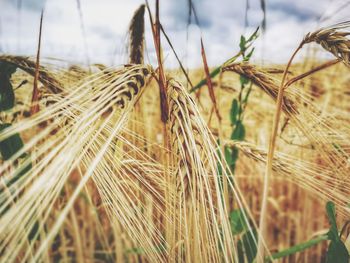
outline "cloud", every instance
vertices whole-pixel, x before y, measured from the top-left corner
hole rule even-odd
[[[319,1],[319,2],[315,7],[314,0],[312,4],[311,2],[306,0],[301,2],[302,1],[291,1],[271,0],[273,1],[268,1],[268,3],[267,8],[276,12],[281,12],[288,17],[295,17],[297,20],[302,21],[317,19],[325,10],[325,1]]]
[[[92,62],[111,63],[124,63],[126,58],[125,51],[128,25],[133,13],[144,0],[105,0],[101,1],[91,0],[80,0],[83,17],[83,24],[86,35],[87,51],[85,47],[81,22],[77,6],[77,2],[73,0],[63,0],[57,1],[47,0],[45,10],[42,49],[42,56],[55,57],[81,62],[85,62],[87,53]],[[161,22],[179,55],[190,67],[201,66],[200,43],[200,35],[204,39],[209,65],[220,64],[234,54],[238,49],[240,34],[252,32],[261,22],[263,16],[260,6],[260,0],[250,0],[250,7],[248,12],[249,28],[244,29],[245,9],[246,0],[193,0],[200,21],[201,29],[192,24],[187,31],[188,9],[188,0],[161,0]],[[325,18],[321,25],[347,18],[350,8],[350,4],[339,10],[346,2],[345,0],[335,0],[331,2],[327,0],[319,0],[316,5],[314,0],[267,0],[267,33],[257,41],[255,59],[263,58],[269,62],[285,62],[304,34],[316,28],[318,18]],[[37,43],[40,13],[45,0],[22,0],[22,7],[19,13],[17,1],[12,0],[0,0],[2,8],[0,10],[1,27],[0,34],[0,45],[3,51],[7,53],[35,55]],[[152,36],[148,19],[146,14],[146,38],[148,55],[151,63],[156,63]],[[164,38],[162,39],[167,67],[177,67],[177,63]]]
[[[44,6],[45,4],[45,0],[22,0],[18,1],[10,0],[3,0],[2,2],[6,3],[14,7],[19,7],[23,8],[28,11],[33,10],[33,11],[38,10],[40,11]]]

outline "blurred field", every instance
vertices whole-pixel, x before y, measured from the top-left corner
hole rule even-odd
[[[325,211],[325,202],[334,198],[331,193],[343,193],[348,196],[348,187],[342,187],[348,180],[341,177],[339,184],[322,179],[321,174],[314,174],[309,166],[318,168],[322,172],[322,156],[295,125],[288,123],[278,137],[277,152],[282,154],[281,170],[274,170],[270,185],[267,210],[267,232],[266,241],[271,252],[279,251],[310,239],[321,233],[327,233],[329,224]],[[90,181],[87,187],[79,196],[46,255],[46,260],[79,261],[107,261],[112,260],[133,262],[147,259],[143,252],[117,221],[109,222],[100,193],[101,189]],[[330,127],[339,131],[347,132],[349,127],[348,83],[347,68],[339,63],[326,71],[321,71],[290,87],[297,95],[293,98],[298,100],[298,96],[309,97],[313,107],[319,107],[319,118],[333,118],[338,127]],[[155,163],[166,163],[163,155],[159,153],[164,145],[163,126],[160,120],[159,95],[156,82],[153,80],[147,87],[131,115],[125,135],[135,146],[153,159]],[[203,87],[194,97],[202,116],[216,137],[221,129],[223,138],[229,138],[232,128],[229,121],[231,102],[238,95],[239,85],[239,75],[226,71],[219,82],[219,78],[214,79],[216,99],[222,119],[220,124],[212,110],[213,106],[209,96],[207,87]],[[245,114],[246,135],[245,140],[266,153],[268,145],[268,137],[275,106],[274,101],[262,90],[254,84]],[[260,214],[264,165],[265,161],[256,161],[241,151],[234,176],[256,222]],[[29,81],[15,91],[17,106],[14,111],[15,124],[30,114],[32,77],[18,69],[13,78],[13,86],[17,88],[24,79]],[[53,75],[67,87],[81,83],[90,74],[87,69],[75,66],[68,69],[52,69]],[[283,262],[324,262],[327,244],[323,243],[313,248],[284,259]],[[65,205],[80,177],[78,170],[69,176],[62,193],[55,203],[58,215],[61,207]],[[315,66],[317,60],[297,64],[291,68],[292,76],[296,76]],[[348,219],[348,209],[340,202],[338,213],[338,224],[343,225]],[[150,209],[157,198],[150,196],[143,200],[142,187],[134,193],[134,198],[140,198]],[[41,125],[21,134],[25,142],[29,142],[37,132],[46,127]],[[190,78],[195,83],[205,77],[202,69],[190,71]],[[185,80],[179,71],[169,71],[167,77]],[[159,185],[155,188],[163,188],[162,179],[152,178],[151,182]],[[53,224],[56,213],[54,209],[47,223],[47,227]],[[311,105],[298,102],[306,113]],[[129,155],[142,159],[142,154],[131,151]],[[266,68],[282,69],[281,65],[271,65]],[[153,216],[160,217],[155,222],[162,222],[161,215],[156,212]],[[3,122],[13,117],[2,115]],[[278,81],[281,77],[279,73],[272,76]],[[130,152],[129,147],[124,144],[124,152]],[[287,121],[284,115],[282,122]],[[63,125],[59,129],[66,129]],[[320,187],[315,189],[311,186]]]

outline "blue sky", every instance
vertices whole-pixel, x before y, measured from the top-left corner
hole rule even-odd
[[[125,51],[128,24],[135,9],[145,1],[141,0],[80,0],[83,13],[83,22],[86,33],[86,50],[76,0],[46,0],[46,5],[44,0],[0,0],[0,48],[2,53],[30,55],[35,55],[41,9],[45,5],[45,9],[42,48],[42,56],[59,58],[75,62],[86,63],[87,54],[92,62],[110,64],[120,64],[126,61]],[[200,44],[199,37],[203,36],[209,64],[214,65],[221,63],[237,52],[240,35],[254,30],[261,22],[263,16],[260,6],[260,0],[249,0],[248,20],[249,24],[248,28],[244,27],[246,0],[193,0],[201,25],[199,29],[194,23],[187,29],[187,21],[188,9],[187,0],[161,0],[161,21],[181,59],[190,67],[201,66]],[[269,62],[285,62],[304,34],[318,27],[349,19],[350,5],[348,0],[267,0],[267,31],[256,43],[255,60]],[[151,63],[155,63],[155,55],[147,15],[146,18],[146,32],[147,58]],[[163,41],[165,61],[169,67],[177,67],[176,61],[168,46]],[[151,5],[155,2],[150,0]]]

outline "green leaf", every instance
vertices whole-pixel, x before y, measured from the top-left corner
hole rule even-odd
[[[14,107],[15,99],[15,97],[12,85],[10,79],[12,75],[16,70],[16,66],[13,65],[8,63],[2,62],[0,62],[0,111],[3,111],[8,110]]]
[[[241,121],[237,121],[236,125],[231,135],[231,139],[234,140],[240,141],[244,140],[245,136],[245,128],[242,122]]]
[[[242,236],[242,240],[246,257],[248,262],[251,263],[253,262],[257,254],[257,236],[258,238],[257,232],[254,228],[252,231],[248,231]]]
[[[227,152],[225,148],[225,159],[230,168],[231,173],[234,174],[235,166],[238,159],[238,154],[239,152],[237,148],[235,147],[232,148],[227,150]]]
[[[244,253],[242,241],[240,238],[237,243],[237,250],[238,262],[244,262]]]
[[[338,230],[336,222],[335,210],[335,206],[333,202],[329,201],[326,205],[326,210],[328,218],[329,221],[331,226],[329,231],[328,233],[329,239],[335,241],[339,241],[340,239],[338,235]]]
[[[221,179],[223,168],[220,161],[219,161],[218,160],[217,165],[217,169],[218,175],[220,175],[218,179],[219,179],[219,183],[221,183]],[[219,146],[217,150],[217,154],[219,158],[219,160],[220,160],[221,160],[222,156],[220,149],[220,141],[218,138],[217,143],[218,147]]]
[[[39,231],[39,223],[40,222],[36,221],[33,226],[28,235],[28,237],[29,241],[33,241],[35,238],[35,240],[38,238],[36,238]]]
[[[257,27],[257,28],[248,39],[247,42],[251,42],[256,39],[257,39],[259,30],[259,27]]]
[[[327,254],[327,258],[326,262],[329,263],[348,263],[349,261],[349,254],[344,244],[341,240],[337,241],[331,241],[328,248]]]
[[[229,217],[230,221],[231,229],[233,235],[237,235],[247,230],[248,228],[246,222],[244,218],[244,211],[243,213],[241,209],[236,209],[231,212]]]
[[[19,134],[17,133],[1,141],[0,142],[0,150],[2,157],[4,160],[8,160],[9,159],[23,147],[23,142]],[[11,124],[7,123],[2,123],[4,124],[0,124],[0,132],[7,128],[11,126]]]
[[[30,157],[30,156],[23,160],[23,164],[19,165],[13,177],[7,182],[6,183],[7,187],[9,187],[16,182],[24,175],[29,172],[32,169],[32,165]],[[27,162],[28,161],[30,162]]]
[[[225,146],[224,150],[225,154],[225,159],[228,165],[232,165],[234,162],[233,158],[232,157],[232,151],[229,147]]]
[[[246,44],[247,42],[244,36],[242,35],[241,35],[239,47],[240,47],[241,52],[244,52],[246,49]]]
[[[252,48],[250,52],[244,57],[243,61],[247,62],[248,61],[249,61],[252,56],[254,52],[255,48]]]
[[[245,96],[242,102],[242,104],[246,105],[248,101],[249,96],[252,90],[252,84],[251,82],[249,87],[250,88],[248,88]]]
[[[28,172],[29,172],[32,167],[32,164],[30,159],[30,155],[25,154],[25,158],[27,159],[22,159],[23,163],[16,169],[14,175],[13,173],[13,177],[9,179],[4,182],[6,186],[3,190],[2,188],[0,191],[0,194],[2,194],[4,190],[5,188],[6,190],[7,192],[9,189],[11,194],[13,191],[13,189],[10,189],[11,185],[12,185],[16,182],[24,175]],[[12,206],[9,204],[1,211],[0,216],[4,215],[10,208]],[[3,200],[3,202],[0,202],[0,206],[2,206],[6,201],[7,200]]]
[[[349,254],[344,244],[340,238],[338,233],[338,229],[336,221],[335,208],[335,206],[333,202],[329,201],[326,205],[326,209],[328,218],[331,226],[329,232],[327,233],[328,237],[331,241],[328,248],[327,253],[327,263],[348,263],[349,259]]]
[[[12,109],[15,105],[15,93],[13,92],[12,85],[9,83],[5,82],[0,79],[0,83],[1,87],[0,92],[0,111],[4,111]]]
[[[19,166],[18,173],[18,177],[20,177],[28,172],[32,169],[32,165],[30,155],[27,155],[26,153],[24,154],[28,159],[29,157],[29,160],[30,162],[26,164],[22,163],[24,164],[20,167]],[[21,157],[23,158],[23,154]]]
[[[335,227],[333,228],[337,229],[336,221],[335,210],[335,206],[333,202],[329,201],[328,201],[326,205],[326,209],[328,218],[332,227]]]
[[[231,157],[233,161],[233,165],[235,164],[238,159],[238,156],[239,150],[235,147],[231,149]]]
[[[239,109],[238,100],[236,99],[235,98],[232,102],[231,110],[230,112],[230,116],[231,124],[234,125],[236,123],[238,114],[239,113]]]
[[[9,79],[8,79],[4,76],[0,74],[0,111],[2,111],[9,110],[13,108],[15,104],[15,97],[13,89]]]
[[[249,83],[250,80],[246,77],[242,75],[240,75],[240,82],[241,86],[244,86]]]
[[[17,67],[14,65],[10,63],[2,61],[0,61],[0,73],[8,76],[11,77],[14,72],[16,71]]]
[[[322,235],[307,241],[285,249],[281,251],[275,253],[270,256],[272,257],[267,257],[265,258],[265,262],[272,262],[272,260],[274,260],[289,256],[290,255],[296,254],[296,253],[304,251],[307,249],[316,245],[329,239],[327,235]]]

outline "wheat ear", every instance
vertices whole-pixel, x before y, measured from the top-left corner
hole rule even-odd
[[[272,168],[277,174],[275,175],[283,176],[283,179],[290,181],[299,186],[311,192],[325,201],[331,200],[338,204],[342,214],[348,217],[348,212],[346,212],[347,197],[350,192],[350,184],[334,177],[332,171],[328,170],[322,165],[317,165],[299,160],[293,156],[288,155],[277,152],[274,156]],[[268,155],[267,150],[259,147],[252,143],[241,141],[230,141],[224,142],[227,147],[239,149],[244,155],[251,159],[261,163],[266,164]],[[338,190],[338,184],[342,184],[343,188]]]
[[[36,63],[29,58],[28,57],[20,56],[13,56],[7,55],[5,56],[0,56],[0,61],[12,64],[26,72],[34,77],[35,76],[36,68]],[[46,87],[50,90],[50,92],[55,94],[63,91],[63,84],[56,78],[51,74],[49,70],[44,67],[40,65],[38,69],[39,74],[38,77],[39,81]]]
[[[262,69],[248,63],[232,63],[224,66],[222,70],[223,72],[228,71],[234,72],[238,74],[242,75],[252,81],[255,85],[259,87],[266,93],[274,100],[277,101],[278,92],[279,88],[274,79],[266,72]],[[285,113],[290,114],[294,114],[298,112],[295,104],[292,99],[285,95],[283,98],[283,104],[282,108]]]
[[[177,190],[176,200],[174,201],[177,221],[175,228],[175,233],[177,233],[177,240],[184,240],[184,247],[176,251],[176,259],[183,255],[187,261],[214,262],[229,262],[235,255],[233,247],[233,240],[230,231],[226,208],[223,199],[222,190],[219,183],[219,177],[217,169],[217,164],[221,162],[217,154],[216,143],[204,121],[201,117],[195,103],[186,90],[180,83],[173,80],[169,80],[168,85],[167,95],[169,106],[169,124],[171,133],[172,149],[174,162],[175,176],[174,184]],[[187,226],[190,225],[195,226],[197,230],[193,232]],[[226,173],[221,176],[227,176]]]
[[[350,21],[348,21],[333,26],[322,28],[318,30],[311,33],[306,34],[301,44],[305,44],[313,42],[320,44],[324,49],[331,53],[336,57],[340,59],[348,66],[350,66],[350,40],[348,37],[350,33],[349,31],[345,31],[342,29],[349,27]]]
[[[143,64],[144,60],[144,29],[145,31],[144,21],[145,5],[141,5],[135,12],[135,13],[131,21],[129,28],[129,63],[138,64]]]

